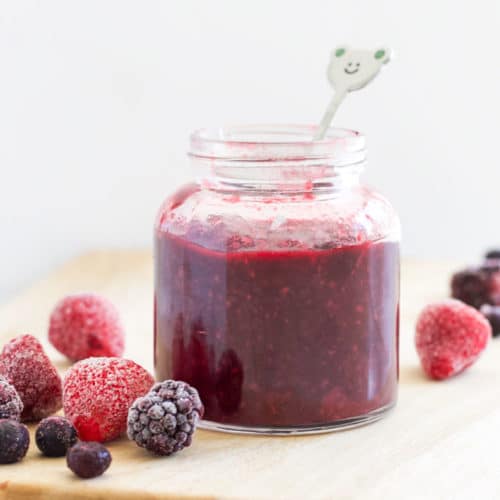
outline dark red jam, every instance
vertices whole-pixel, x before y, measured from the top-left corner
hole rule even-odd
[[[206,420],[236,426],[263,427],[293,427],[323,425],[364,415],[392,404],[396,400],[398,369],[399,252],[398,243],[383,241],[338,248],[262,250],[245,249],[244,240],[238,250],[225,252],[208,250],[176,236],[161,232],[156,237],[155,355],[156,373],[159,380],[170,378],[185,381],[197,388],[204,404]]]

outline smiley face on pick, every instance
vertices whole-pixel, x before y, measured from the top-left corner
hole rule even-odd
[[[333,50],[327,72],[329,81],[336,91],[342,91],[346,92],[360,89],[369,83],[379,72],[383,64],[390,60],[391,53],[390,49],[384,48],[379,48],[373,51],[367,50],[355,50],[342,46]]]

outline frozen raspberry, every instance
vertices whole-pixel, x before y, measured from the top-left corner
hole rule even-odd
[[[153,377],[143,368],[134,362],[126,359],[100,357],[102,358],[90,358],[76,363],[68,372],[64,380],[63,389],[63,403],[65,415],[70,419],[77,430],[80,438],[85,441],[108,441],[116,438],[125,432],[127,425],[127,415],[128,409],[134,400],[138,397],[146,394],[154,383]]]
[[[20,420],[23,408],[23,404],[15,388],[10,384],[7,381],[4,377],[0,376],[0,419],[10,419],[18,421]]]
[[[199,397],[197,390],[186,383],[172,380],[168,380],[163,382],[155,384],[148,394],[135,400],[128,413],[128,425],[127,432],[129,439],[134,440],[138,446],[143,447],[158,455],[166,456],[181,450],[186,447],[190,446],[197,423],[204,413],[204,408]]]
[[[500,335],[500,306],[493,306],[488,304],[484,304],[480,309],[480,311],[486,318],[489,322],[491,326],[492,330],[492,335],[496,337],[496,336]]]
[[[111,356],[122,356],[124,349],[124,332],[117,309],[110,301],[103,297],[93,294],[79,294],[65,297],[57,304],[50,317],[49,334],[49,340],[57,349],[71,360],[76,361],[90,357]]]
[[[417,322],[415,342],[417,350],[423,369],[428,376],[435,379],[446,379],[461,372],[474,363],[486,346],[491,335],[491,326],[480,312],[458,300],[451,299],[429,305],[421,312]]]
[[[58,457],[65,456],[69,448],[77,443],[78,437],[76,429],[68,419],[58,416],[52,416],[41,421],[36,430],[35,439],[38,448],[45,456],[54,457]]]
[[[30,442],[30,437],[29,432],[26,426],[14,420],[2,419],[0,422],[0,464],[8,464],[17,462],[23,459],[28,450]]]
[[[4,376],[10,384],[14,386],[21,399],[24,406],[21,416],[21,421],[32,421],[39,420],[54,413],[62,407],[62,386],[60,377],[37,339],[30,335],[22,335],[12,340],[5,345],[0,355],[0,375]]]
[[[97,477],[101,475],[107,470],[111,463],[112,459],[111,455],[108,449],[100,443],[94,442],[80,442],[69,449],[67,456],[67,466],[79,477],[85,479]]]

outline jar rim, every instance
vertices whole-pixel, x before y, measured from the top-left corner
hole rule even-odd
[[[318,159],[337,159],[349,163],[350,156],[354,162],[359,161],[360,154],[364,155],[365,143],[365,136],[357,131],[344,128],[329,128],[323,140],[312,140],[318,125],[290,124],[250,124],[198,129],[191,134],[190,141],[189,156],[201,158],[246,161],[303,160]]]

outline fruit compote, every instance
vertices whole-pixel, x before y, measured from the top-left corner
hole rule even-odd
[[[257,125],[200,130],[191,136],[190,158],[197,180],[168,197],[159,211],[155,228],[155,358],[156,378],[182,380],[197,388],[206,409],[202,426],[229,431],[272,433],[294,433],[317,432],[356,425],[374,420],[386,412],[396,401],[398,373],[399,250],[399,219],[387,199],[365,186],[358,180],[365,163],[364,136],[354,131],[330,128],[324,140],[311,141],[314,127],[295,125]]]
[[[318,426],[360,416],[392,404],[396,398],[398,361],[397,355],[399,252],[397,243],[380,241],[339,248],[229,252],[211,251],[169,234],[158,234],[156,252],[162,271],[157,274],[156,305],[156,366],[159,379],[172,378],[188,382],[198,389],[206,410],[205,419],[237,426],[264,427]]]

